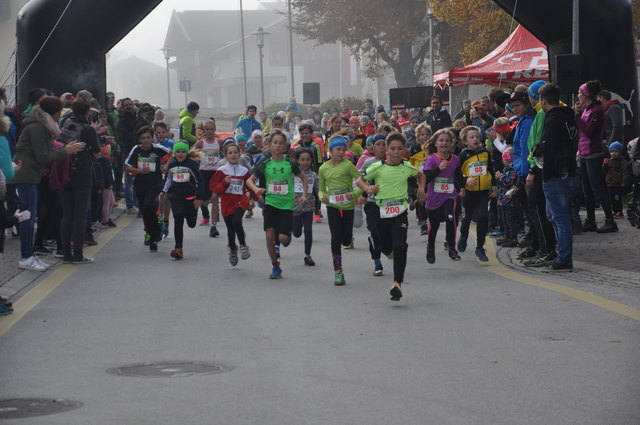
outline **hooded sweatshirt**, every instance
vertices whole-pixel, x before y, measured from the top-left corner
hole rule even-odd
[[[554,108],[547,112],[544,124],[542,138],[544,145],[542,152],[542,172],[543,180],[547,181],[552,178],[564,178],[575,175],[576,165],[575,155],[576,149],[571,134],[575,132],[575,126],[573,110],[563,106]]]
[[[195,116],[189,111],[185,108],[180,112],[179,116],[180,120],[179,127],[179,140],[184,140],[188,142],[191,147],[197,141],[196,134],[196,127]]]

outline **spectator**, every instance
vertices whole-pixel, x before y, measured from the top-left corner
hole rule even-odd
[[[453,119],[454,121],[460,119],[465,118],[469,114],[471,107],[471,100],[466,98],[463,102],[462,106],[462,110],[457,113]]]
[[[134,111],[134,102],[129,98],[123,98],[120,103],[120,108],[118,116],[117,135],[118,141],[122,148],[122,152],[119,156],[114,171],[116,182],[121,181],[124,173],[124,160],[137,143],[135,134],[136,122],[136,115]],[[117,193],[118,197],[125,197],[127,211],[132,212],[138,205],[133,184],[133,178],[129,172],[124,175],[124,193]]]
[[[433,96],[431,100],[431,109],[428,114],[426,122],[431,128],[434,133],[439,130],[448,127],[452,126],[452,121],[450,116],[448,112],[443,108],[442,99],[438,96]]]
[[[254,105],[249,105],[247,108],[247,116],[238,121],[235,128],[237,129],[239,128],[246,137],[250,137],[254,130],[262,130],[262,126],[260,122],[255,119],[257,112],[257,107]]]
[[[624,218],[623,211],[622,197],[627,193],[627,189],[629,182],[629,165],[622,155],[623,151],[623,147],[620,142],[616,141],[609,145],[610,154],[610,158],[604,160],[603,167],[603,172],[608,190],[612,206],[612,210],[615,218]]]
[[[622,105],[620,104],[618,100],[611,100],[611,93],[607,90],[601,90],[598,94],[598,99],[603,106],[605,122],[605,135],[606,145],[609,146],[616,141],[624,141],[624,114]]]
[[[191,147],[197,141],[196,132],[196,124],[195,119],[199,112],[199,107],[198,103],[191,101],[184,110],[181,111],[179,115],[180,120],[179,125],[179,140],[187,141]]]

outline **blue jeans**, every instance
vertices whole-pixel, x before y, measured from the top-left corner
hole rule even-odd
[[[125,176],[124,190],[125,194],[126,207],[127,209],[135,207],[139,207],[133,182],[134,180],[132,176],[128,173],[126,173]]]
[[[572,247],[573,241],[570,196],[571,198],[570,186],[570,179],[553,178],[547,181],[543,181],[543,190],[546,197],[546,213],[549,220],[552,224],[556,235],[558,250],[558,263],[563,264],[572,264]]]
[[[39,192],[38,191],[38,184],[16,184],[17,188],[19,200],[19,207],[20,211],[30,211],[31,215],[30,219],[24,221],[19,224],[19,228],[21,247],[21,259],[27,259],[34,255],[33,249],[34,233],[34,224],[37,217]]]

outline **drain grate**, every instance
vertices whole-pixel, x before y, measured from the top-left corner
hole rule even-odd
[[[143,363],[121,366],[108,369],[107,373],[118,376],[145,377],[167,377],[171,378],[218,374],[230,371],[232,367],[219,363],[184,361],[169,361],[167,362],[155,362]]]
[[[34,417],[56,414],[76,409],[81,407],[82,403],[77,401],[61,399],[31,398],[20,398],[18,399],[4,399],[0,400],[0,419],[10,419]]]

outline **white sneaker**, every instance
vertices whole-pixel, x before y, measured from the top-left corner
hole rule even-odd
[[[42,272],[46,271],[46,268],[40,264],[35,256],[33,256],[26,259],[23,259],[19,260],[19,268],[22,269],[35,271]]]
[[[50,265],[42,261],[39,257],[34,255],[34,257],[39,264],[45,268],[45,270],[49,269],[50,267]]]
[[[245,260],[251,257],[250,256],[249,247],[246,245],[240,245],[239,248],[241,254],[241,258],[244,260]]]

